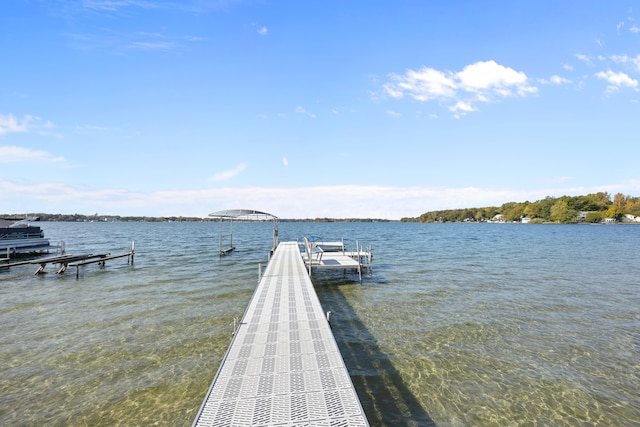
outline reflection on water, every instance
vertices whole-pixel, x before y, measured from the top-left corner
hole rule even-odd
[[[311,234],[328,239],[358,239],[374,248],[374,274],[361,285],[336,271],[313,279],[325,310],[332,311],[332,328],[371,425],[640,425],[640,288],[640,226],[556,226],[477,224],[430,225],[390,223],[335,224],[280,223],[280,240],[295,240]],[[4,370],[0,380],[0,425],[191,425],[230,341],[234,317],[241,316],[258,282],[258,263],[265,263],[271,240],[271,224],[234,224],[234,242],[239,250],[224,258],[217,257],[218,225],[199,223],[45,223],[41,225],[53,244],[64,239],[69,253],[127,252],[131,239],[136,241],[135,265],[127,265],[126,258],[84,268],[77,281],[74,274],[33,276],[33,266],[0,270],[0,358]]]

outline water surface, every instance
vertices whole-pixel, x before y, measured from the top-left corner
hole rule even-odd
[[[358,240],[374,249],[374,273],[359,285],[352,276],[336,272],[318,275],[313,279],[324,309],[332,312],[332,328],[371,425],[568,425],[640,425],[640,227],[631,225],[600,226],[576,225],[345,223],[285,223],[280,223],[280,240],[298,240],[309,234],[332,240],[344,237],[350,247]],[[0,425],[21,425],[191,425],[231,339],[234,317],[242,316],[258,280],[258,263],[265,263],[271,242],[271,223],[234,223],[234,242],[238,250],[225,258],[218,258],[218,225],[209,223],[44,223],[40,225],[54,244],[64,239],[68,253],[127,253],[132,239],[137,243],[133,267],[124,258],[107,262],[106,268],[86,266],[76,281],[74,268],[59,276],[50,265],[45,276],[34,276],[34,265],[0,271],[0,359],[4,371],[0,379]]]

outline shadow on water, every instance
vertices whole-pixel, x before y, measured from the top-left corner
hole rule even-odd
[[[436,426],[436,424],[405,384],[399,371],[395,368],[387,355],[382,352],[374,336],[361,321],[342,290],[342,286],[360,286],[351,280],[343,279],[336,280],[334,276],[333,280],[328,278],[314,278],[315,287],[324,309],[332,311],[331,317],[332,329],[341,353],[368,420],[371,426]]]

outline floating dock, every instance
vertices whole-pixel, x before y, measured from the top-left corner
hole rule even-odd
[[[192,426],[368,426],[367,420],[305,266],[297,242],[285,242],[279,244],[265,270],[195,420]]]

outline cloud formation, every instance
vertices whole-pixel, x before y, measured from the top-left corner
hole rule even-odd
[[[0,135],[11,133],[23,132],[27,132],[29,129],[29,125],[33,118],[28,115],[23,117],[21,120],[16,118],[11,114],[7,115],[9,116],[0,115]]]
[[[228,180],[238,175],[244,171],[247,167],[246,163],[241,163],[233,169],[217,173],[212,176],[209,180],[215,182]]]
[[[558,85],[567,84],[571,83],[571,80],[569,80],[563,77],[556,75],[554,75],[549,78],[549,80],[543,79],[539,79],[540,83],[545,84],[549,84]]]
[[[295,111],[299,114],[304,114],[310,117],[311,118],[316,118],[316,114],[308,112],[305,108],[301,106],[297,106]]]
[[[638,86],[638,81],[632,78],[628,75],[626,73],[620,72],[617,73],[609,70],[605,72],[599,72],[595,74],[596,77],[609,83],[606,90],[607,93],[613,93],[618,92],[621,88],[626,87],[637,90]]]
[[[494,102],[503,98],[518,96],[523,97],[537,92],[537,88],[531,84],[526,74],[489,60],[477,62],[466,66],[459,72],[443,71],[428,67],[423,67],[418,70],[409,70],[403,75],[391,74],[388,82],[383,85],[384,93],[393,98],[400,99],[407,96],[421,102],[435,100],[449,104],[448,109],[456,115],[462,115],[478,109],[477,104]]]
[[[51,162],[56,163],[65,162],[64,157],[54,155],[45,151],[35,150],[14,146],[0,146],[0,163],[13,163],[39,161]]]
[[[618,64],[630,64],[634,71],[640,72],[640,54],[635,57],[631,57],[627,55],[613,55],[609,58],[613,61]]]
[[[24,133],[34,131],[43,135],[51,135],[49,130],[53,128],[53,123],[49,121],[45,122],[39,117],[28,115],[24,115],[21,119],[17,118],[12,114],[7,115],[0,115],[0,135],[12,133]]]
[[[31,211],[38,212],[46,211],[67,213],[70,201],[74,203],[74,212],[83,213],[103,212],[112,215],[194,216],[205,217],[209,212],[234,208],[258,209],[272,213],[282,218],[374,218],[397,219],[404,217],[415,217],[427,211],[461,208],[461,201],[467,206],[481,207],[496,206],[512,201],[539,200],[548,196],[577,195],[606,191],[613,194],[619,192],[630,194],[640,192],[640,180],[594,187],[579,187],[545,188],[523,191],[505,188],[497,189],[474,187],[431,187],[419,186],[411,187],[363,185],[347,185],[292,187],[252,187],[234,188],[230,187],[193,190],[174,190],[143,193],[120,189],[81,188],[59,183],[17,183],[0,178],[0,196],[4,198],[8,211],[24,211],[24,204],[29,203]],[[10,202],[15,199],[20,201],[20,208],[13,207]]]

